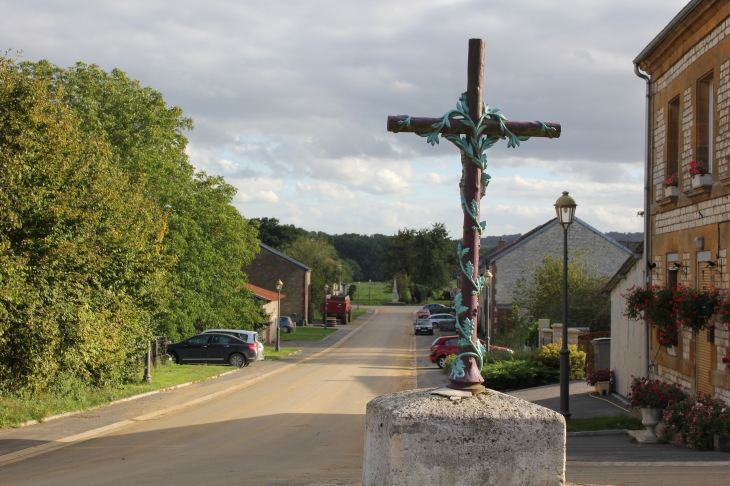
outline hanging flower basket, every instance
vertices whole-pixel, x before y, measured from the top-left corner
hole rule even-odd
[[[723,292],[722,299],[719,303],[717,309],[717,320],[721,322],[726,324],[730,324],[730,297],[727,292]]]
[[[673,301],[675,314],[678,322],[696,332],[706,329],[709,324],[710,318],[716,313],[719,301],[719,292],[713,289],[709,290],[698,290],[679,285],[674,293]]]
[[[643,320],[657,329],[658,344],[666,346],[676,346],[678,342],[678,325],[674,310],[673,293],[670,288],[655,286],[648,289],[641,287],[633,286],[623,296],[626,300],[626,308],[625,315],[633,320]]]

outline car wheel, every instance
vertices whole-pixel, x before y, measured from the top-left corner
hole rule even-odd
[[[443,369],[445,362],[446,356],[442,355],[443,356],[438,357],[437,362],[438,367],[442,369]]]
[[[177,355],[175,353],[171,352],[167,354],[169,360],[174,364],[179,364],[179,359]]]
[[[238,353],[234,353],[229,357],[228,361],[229,365],[235,367],[240,368],[247,365],[247,359],[242,354]]]
[[[288,327],[283,326],[281,329],[282,329],[282,332],[287,333],[291,332],[290,331],[290,328]]]

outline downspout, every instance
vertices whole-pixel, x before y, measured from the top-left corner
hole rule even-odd
[[[644,189],[644,255],[645,263],[644,267],[645,277],[645,283],[648,288],[651,284],[651,270],[649,266],[651,261],[651,216],[650,212],[651,208],[650,200],[651,194],[651,177],[652,173],[651,168],[651,80],[648,75],[640,71],[638,64],[634,62],[634,71],[637,76],[645,80],[646,84],[646,109],[645,148],[645,166]],[[650,361],[650,339],[651,335],[650,328],[647,324],[646,329],[646,376],[649,377],[652,369],[652,365]]]

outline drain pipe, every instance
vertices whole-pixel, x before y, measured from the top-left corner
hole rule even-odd
[[[640,71],[638,64],[634,62],[634,71],[637,76],[645,80],[646,84],[646,103],[645,162],[644,191],[644,255],[645,263],[644,267],[645,277],[645,283],[648,288],[651,284],[651,270],[649,266],[651,261],[651,232],[651,205],[650,201],[652,184],[651,178],[652,174],[651,167],[651,80],[648,75]],[[653,366],[650,361],[650,339],[651,337],[650,326],[646,325],[646,354],[647,358],[646,367],[646,376],[649,377]]]

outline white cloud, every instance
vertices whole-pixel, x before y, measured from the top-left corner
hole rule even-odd
[[[274,179],[254,178],[246,178],[242,179],[235,179],[235,186],[239,189],[234,201],[240,203],[257,202],[270,203],[272,204],[280,202],[280,198],[278,194],[282,189],[283,184],[281,180]]]

